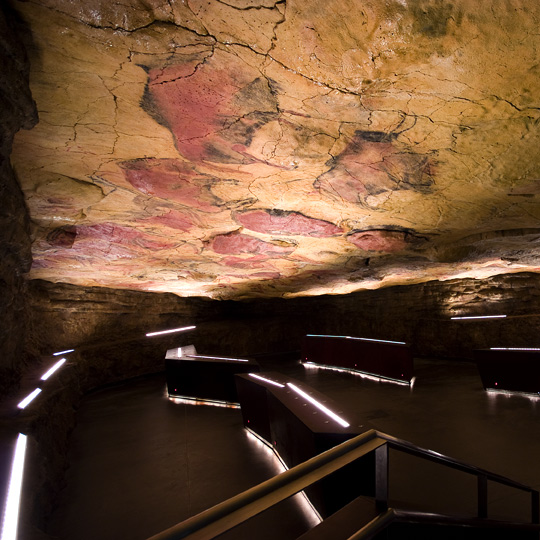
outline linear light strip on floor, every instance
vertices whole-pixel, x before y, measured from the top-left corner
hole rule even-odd
[[[301,364],[306,368],[311,368],[329,370],[351,374],[359,377],[377,382],[382,382],[412,387],[414,383],[415,377],[412,378],[410,382],[383,376],[361,371],[354,368],[331,366],[308,361]]]
[[[286,386],[282,384],[271,380],[256,374],[250,373],[249,376],[279,387],[283,388]]]
[[[41,388],[37,388],[32,392],[17,405],[18,408],[23,409],[31,402],[33,401],[38,394],[42,391]]]
[[[212,359],[229,361],[242,362],[249,362],[249,360],[245,359],[241,359],[222,357],[209,356],[199,355],[185,355],[178,358],[185,358],[206,359]]]
[[[348,336],[326,335],[319,335],[307,334],[306,337],[320,337],[341,338],[350,339],[363,341],[374,342],[384,343],[397,344],[401,344],[405,345],[407,342],[397,341],[385,340],[369,338],[365,338]]]
[[[508,316],[506,315],[488,315],[486,316],[462,316],[452,317],[449,319],[454,320],[477,319],[488,319],[501,318],[505,318]]]
[[[26,448],[27,439],[26,435],[20,433],[17,439],[11,471],[5,508],[4,515],[1,540],[13,540],[17,539],[18,520],[20,504]]]
[[[238,409],[240,408],[240,404],[236,402],[230,402],[219,400],[208,399],[171,394],[167,394],[168,399],[172,401],[177,404],[201,405],[205,405],[217,407],[222,407]]]
[[[344,427],[348,427],[351,425],[329,409],[319,402],[310,396],[292,383],[287,383],[287,387],[288,386],[305,399],[311,403],[320,410],[339,424]]]
[[[168,334],[173,333],[190,330],[196,328],[196,326],[187,326],[189,327],[184,327],[166,330],[148,333],[146,333],[146,337],[150,337],[158,335]]]
[[[52,356],[59,356],[63,354],[67,354],[73,352],[74,352],[75,349],[68,349],[70,350],[66,350],[58,352],[53,353]]]
[[[66,362],[66,358],[62,358],[50,368],[47,372],[42,375],[41,380],[46,380],[52,375]]]

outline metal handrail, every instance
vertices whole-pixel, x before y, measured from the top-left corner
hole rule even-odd
[[[382,525],[396,519],[396,510],[388,509],[388,447],[395,449],[477,476],[479,497],[478,514],[480,519],[487,518],[487,480],[495,482],[531,493],[532,515],[532,524],[539,524],[539,492],[530,487],[501,476],[427,449],[420,448],[408,442],[374,430],[370,430],[316,456],[297,466],[153,536],[147,540],[177,540],[187,538],[191,540],[207,540],[221,534],[306,488],[319,480],[373,451],[376,457],[375,484],[375,499],[381,514],[374,525],[377,529]],[[414,514],[399,511],[402,516]]]
[[[376,430],[370,430],[314,457],[280,474],[178,524],[148,539],[149,540],[177,540],[189,537],[190,540],[207,540],[221,534],[306,488],[312,484],[381,446],[387,442],[378,437]]]
[[[508,478],[450,457],[431,450],[419,447],[411,443],[384,433],[376,431],[377,436],[387,441],[390,445],[390,447],[418,457],[421,457],[446,466],[452,468],[478,476],[485,476],[489,480],[514,488],[529,492],[536,491],[531,487],[512,480]]]
[[[464,518],[434,513],[430,513],[400,510],[400,509],[389,508],[388,510],[378,515],[346,540],[369,540],[375,537],[379,533],[394,523],[417,524],[425,524],[441,526],[453,526],[488,529],[503,529],[516,530],[530,532],[540,532],[540,525],[527,523],[492,520],[480,518]]]

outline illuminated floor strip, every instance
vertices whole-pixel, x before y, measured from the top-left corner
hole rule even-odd
[[[210,359],[221,360],[237,362],[249,362],[249,360],[245,359],[240,359],[224,357],[207,356],[203,355],[186,355],[179,358],[182,359],[188,358],[201,359]]]
[[[370,338],[355,337],[349,336],[326,335],[319,335],[307,334],[306,337],[321,337],[338,338],[342,338],[356,340],[371,342],[385,343],[394,344],[401,344],[405,345],[407,342],[386,340]]]
[[[179,396],[168,394],[167,398],[175,403],[179,404],[200,405],[205,405],[210,406],[231,408],[238,409],[240,408],[240,404],[235,402],[229,402],[217,400],[190,397],[188,396]]]
[[[259,443],[268,451],[268,455],[274,458],[277,471],[276,475],[289,470],[289,468],[284,461],[277,450],[267,441],[265,439],[249,428],[245,427],[246,433]],[[323,519],[310,500],[304,491],[296,493],[293,497],[302,508],[312,528],[324,520]]]
[[[377,382],[385,382],[399,385],[412,387],[416,378],[414,376],[410,382],[368,373],[352,368],[338,367],[319,364],[312,362],[303,362],[304,367],[329,370],[351,374],[360,377]]]
[[[189,327],[184,327],[166,330],[148,333],[146,333],[146,337],[150,337],[160,335],[173,333],[190,330],[196,328],[196,326],[187,326]]]
[[[486,388],[486,392],[490,394],[498,394],[508,396],[516,396],[525,397],[529,399],[536,400],[540,399],[540,392],[537,393],[533,392],[516,391],[499,389],[491,388]]]
[[[26,435],[19,434],[16,445],[12,466],[4,515],[1,540],[15,540],[17,535],[19,511],[23,477],[24,465],[27,439]]]
[[[287,386],[294,390],[297,393],[316,407],[343,427],[348,427],[351,425],[349,423],[340,417],[325,406],[310,396],[292,383],[287,383]]]

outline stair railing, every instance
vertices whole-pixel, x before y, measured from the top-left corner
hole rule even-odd
[[[487,481],[493,481],[531,494],[531,526],[536,530],[540,530],[539,492],[530,487],[504,477],[459,461],[430,450],[420,448],[408,442],[374,430],[370,430],[316,456],[297,466],[153,536],[149,540],[207,540],[218,536],[280,502],[302,491],[309,486],[350,463],[370,453],[375,451],[375,501],[380,514],[376,520],[375,529],[386,526],[400,514],[404,521],[414,513],[397,511],[388,508],[388,496],[389,448],[403,452],[474,475],[478,478],[478,521],[487,523]],[[359,531],[353,538],[370,538],[371,534],[356,536],[369,531]]]

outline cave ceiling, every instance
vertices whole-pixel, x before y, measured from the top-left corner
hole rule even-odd
[[[35,127],[16,134],[11,162],[23,190],[32,222],[33,260],[30,278],[69,283],[222,298],[339,294],[391,285],[526,271],[540,272],[540,130],[540,4],[535,0],[377,1],[343,0],[9,0],[19,19],[31,66],[30,83],[40,119]]]

